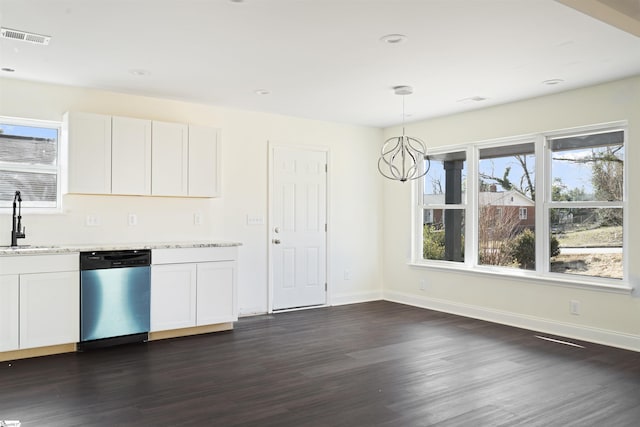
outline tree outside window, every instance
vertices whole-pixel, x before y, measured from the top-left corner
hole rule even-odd
[[[531,274],[570,274],[595,278],[624,279],[623,253],[625,185],[624,180],[625,128],[602,128],[584,132],[557,132],[551,138],[536,134],[528,140],[520,138],[500,143],[482,143],[472,155],[476,173],[468,178],[465,169],[467,157],[461,150],[431,156],[431,169],[420,186],[422,229],[422,259],[427,260],[461,262],[468,267],[483,266],[511,270],[526,270]],[[464,228],[475,231],[475,238],[465,243]],[[475,197],[467,198],[466,188],[476,189]],[[544,214],[537,219],[536,213]]]
[[[553,184],[548,212],[550,230],[560,243],[560,254],[550,260],[550,268],[552,272],[619,279],[623,279],[623,211],[624,189],[624,133],[621,129],[613,131],[550,139],[551,157],[551,172]]]

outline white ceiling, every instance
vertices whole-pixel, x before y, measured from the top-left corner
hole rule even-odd
[[[0,38],[0,67],[16,69],[0,73],[2,77],[96,88],[243,109],[384,128],[402,122],[402,97],[393,94],[393,85],[413,85],[414,94],[405,98],[408,122],[547,94],[640,74],[640,38],[553,0],[112,0],[0,0],[0,26],[51,36],[48,47]],[[394,32],[408,36],[406,43],[392,45],[381,42],[380,37]],[[579,0],[593,3],[624,4],[638,12],[638,0]],[[562,79],[563,83],[550,86],[541,82],[551,79]],[[130,70],[148,70],[145,76],[133,75]],[[484,97],[486,101],[461,101],[473,97]],[[272,92],[268,95],[256,95],[258,88]]]

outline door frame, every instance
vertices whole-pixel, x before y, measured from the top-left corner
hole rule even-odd
[[[273,166],[274,158],[274,150],[277,148],[285,148],[309,151],[325,152],[327,161],[326,184],[326,216],[327,230],[325,234],[325,250],[326,264],[325,268],[326,286],[326,297],[325,304],[299,308],[285,309],[280,309],[276,312],[282,312],[309,309],[330,306],[331,304],[332,281],[330,279],[330,250],[331,234],[332,228],[330,223],[331,203],[330,191],[331,185],[331,152],[329,148],[325,146],[292,144],[268,141],[268,182],[267,207],[268,213],[266,243],[267,248],[268,287],[267,298],[267,309],[268,313],[274,313],[273,304],[274,285],[273,272],[273,247],[271,240],[274,238],[272,230],[274,226],[273,209],[273,192],[274,170]]]

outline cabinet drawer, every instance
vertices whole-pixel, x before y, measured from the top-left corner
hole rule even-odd
[[[22,274],[48,272],[79,271],[79,253],[75,252],[74,253],[58,254],[36,255],[4,256],[0,256],[0,271],[3,274]]]
[[[152,265],[162,264],[187,263],[196,262],[221,261],[229,261],[237,259],[237,247],[217,247],[195,248],[179,248],[157,249],[152,249]]]

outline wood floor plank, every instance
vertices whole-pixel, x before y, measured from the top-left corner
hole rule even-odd
[[[570,426],[636,426],[640,424],[640,354],[585,342],[582,349],[537,339],[534,332],[392,303],[382,301],[242,318],[232,331],[89,351],[0,363],[0,419],[18,419],[25,426],[268,426]]]

